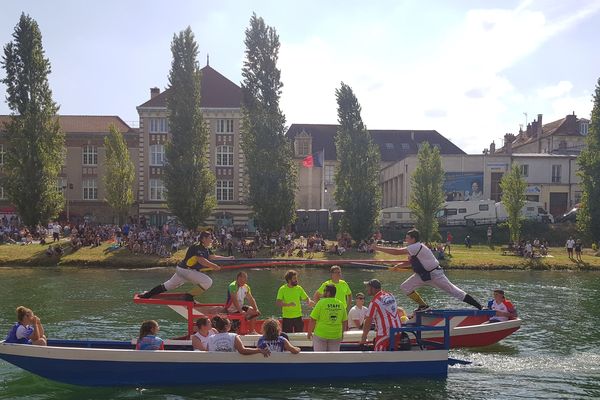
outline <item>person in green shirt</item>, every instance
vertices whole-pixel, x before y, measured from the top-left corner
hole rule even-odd
[[[288,333],[299,332],[303,332],[304,328],[302,317],[301,301],[306,301],[311,308],[315,303],[309,298],[302,286],[298,285],[298,273],[294,270],[289,270],[284,276],[286,283],[279,288],[276,300],[276,305],[282,308],[282,331]]]
[[[313,340],[313,351],[339,351],[343,333],[348,328],[346,308],[344,304],[336,298],[336,289],[335,285],[331,284],[324,287],[323,297],[318,302],[311,313],[307,333],[307,338]]]
[[[351,290],[349,286],[345,281],[341,279],[342,275],[341,268],[335,265],[330,268],[331,278],[330,280],[324,282],[317,290],[314,295],[314,301],[318,302],[323,295],[325,287],[331,284],[336,287],[336,293],[335,297],[342,302],[344,306],[344,310],[347,310],[347,306],[352,303],[352,294]]]

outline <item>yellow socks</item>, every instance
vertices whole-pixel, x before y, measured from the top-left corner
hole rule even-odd
[[[408,297],[414,301],[421,306],[427,306],[427,305],[419,294],[415,291],[414,291],[409,294],[408,293]]]

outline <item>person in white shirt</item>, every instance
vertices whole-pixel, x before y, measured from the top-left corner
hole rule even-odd
[[[571,260],[573,257],[573,251],[575,244],[575,239],[574,241],[572,237],[568,237],[570,238],[566,241],[566,247],[568,255],[568,256]]]
[[[438,261],[433,254],[430,249],[419,241],[420,235],[418,229],[412,229],[407,232],[405,239],[408,246],[401,248],[394,248],[375,246],[375,250],[395,255],[409,254],[410,259],[406,261],[396,264],[391,270],[396,271],[405,271],[410,265],[414,272],[410,277],[401,284],[402,291],[411,299],[419,304],[417,311],[423,311],[429,308],[427,304],[415,290],[422,286],[431,286],[436,287],[446,292],[457,299],[467,303],[481,310],[482,306],[476,299],[450,282],[444,273]]]
[[[355,299],[356,305],[351,308],[348,314],[348,320],[349,330],[362,330],[364,321],[367,314],[368,308],[364,306],[365,298],[363,293],[358,293]]]

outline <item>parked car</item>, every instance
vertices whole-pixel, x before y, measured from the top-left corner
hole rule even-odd
[[[559,217],[557,219],[558,222],[574,222],[575,224],[578,210],[577,206],[566,213]]]

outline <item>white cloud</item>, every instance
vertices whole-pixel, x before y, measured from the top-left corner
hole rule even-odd
[[[550,20],[542,11],[532,10],[529,1],[514,9],[469,10],[460,25],[456,26],[432,44],[428,52],[417,52],[417,58],[397,43],[398,37],[395,26],[384,21],[371,30],[368,26],[363,29],[344,31],[345,43],[328,42],[315,36],[298,43],[282,43],[280,65],[284,87],[282,106],[289,123],[336,123],[337,119],[334,91],[341,81],[348,83],[354,90],[363,108],[363,120],[370,129],[436,129],[469,153],[478,153],[495,138],[502,137],[505,132],[517,130],[523,112],[531,106],[531,93],[521,93],[503,74],[505,70],[528,56],[549,39],[600,9],[600,2]],[[582,116],[591,109],[581,96],[572,94],[573,85],[566,80],[537,90],[537,112],[563,117],[574,109]],[[370,44],[360,32],[370,31],[375,38]],[[355,51],[347,51],[349,42],[356,44]]]

